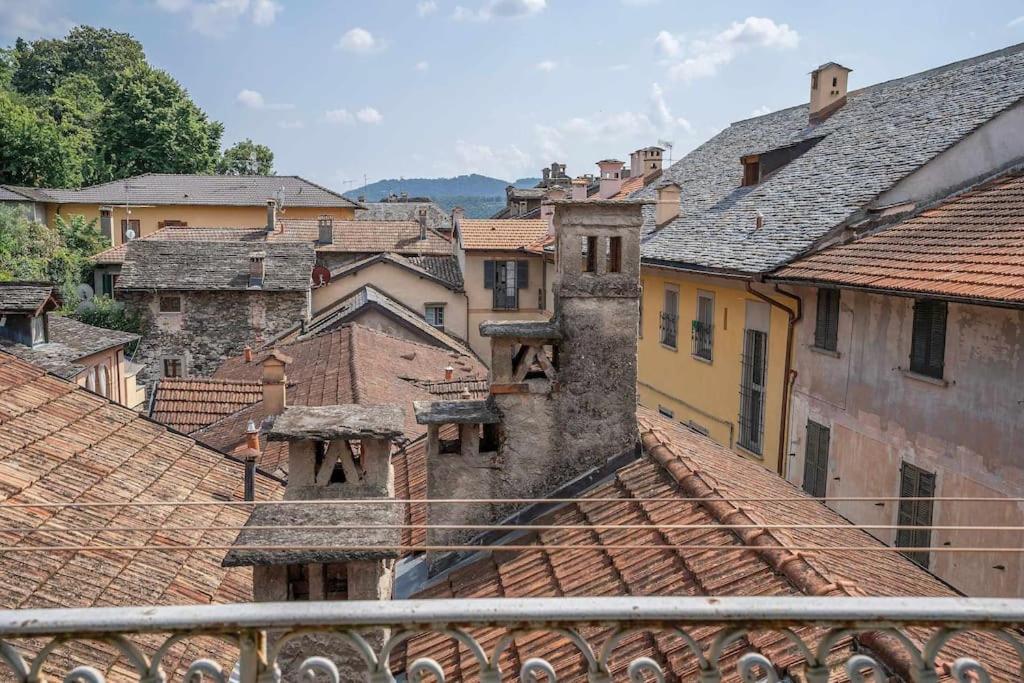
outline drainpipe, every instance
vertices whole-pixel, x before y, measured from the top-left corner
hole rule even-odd
[[[782,391],[782,405],[780,419],[780,433],[779,437],[777,473],[784,478],[785,445],[789,441],[787,432],[789,415],[790,391],[797,374],[792,367],[791,359],[795,333],[795,325],[802,319],[802,299],[795,295],[781,290],[777,284],[773,287],[776,293],[795,299],[796,305],[795,310],[785,305],[781,302],[753,289],[751,280],[746,280],[745,286],[748,293],[785,312],[788,317],[785,363]]]

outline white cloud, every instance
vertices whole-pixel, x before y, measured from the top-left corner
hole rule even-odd
[[[293,109],[295,105],[282,103],[267,103],[262,93],[248,89],[243,89],[236,95],[236,102],[248,108],[254,109],[283,110]]]
[[[383,119],[382,115],[380,114],[378,110],[372,107],[365,107],[356,112],[356,117],[360,122],[373,125],[379,124]]]
[[[275,0],[156,0],[156,5],[159,9],[173,13],[187,13],[190,17],[192,29],[201,34],[213,37],[223,37],[236,29],[239,24],[247,21],[254,25],[264,27],[272,25],[284,7]]]
[[[427,71],[429,68],[429,63],[426,61],[421,61],[416,64],[414,68],[418,71],[423,72]]]
[[[435,0],[422,0],[416,4],[418,16],[424,17],[437,11],[438,8]]]
[[[551,72],[555,70],[558,66],[556,62],[551,60],[544,60],[537,63],[535,66],[538,70],[546,72]]]
[[[367,30],[360,27],[356,27],[351,29],[344,33],[337,44],[337,48],[353,53],[359,53],[364,54],[376,51],[381,47],[380,42]]]
[[[27,2],[16,0],[0,0],[0,36],[13,38],[22,37],[27,39],[61,35],[74,26],[74,22],[63,14],[54,0],[34,0]]]
[[[756,117],[766,115],[772,111],[767,105],[763,105],[758,107],[751,112],[751,116]]]
[[[667,31],[662,29],[657,35],[654,42],[657,50],[661,55],[668,57],[674,57],[679,55],[681,51],[681,44],[680,40]]]
[[[1013,27],[1024,24],[1024,15],[1015,18],[1008,22],[1007,26],[1012,28]]]
[[[667,133],[679,129],[687,133],[692,132],[692,126],[685,118],[673,116],[665,99],[664,91],[658,83],[652,83],[650,101],[652,122],[659,132]]]
[[[720,67],[733,61],[738,55],[753,49],[794,49],[799,43],[799,34],[787,24],[779,24],[769,18],[759,17],[748,17],[741,22],[733,22],[730,27],[708,38],[691,40],[685,43],[666,31],[661,31],[654,41],[663,55],[677,59],[669,66],[669,75],[675,80],[686,82],[715,75]]]
[[[487,0],[475,10],[460,5],[455,8],[453,18],[460,21],[489,21],[494,18],[517,18],[535,15],[547,8],[547,0]]]
[[[504,179],[514,179],[523,176],[531,171],[534,164],[530,156],[514,145],[507,145],[497,148],[486,145],[471,143],[461,139],[455,142],[454,152],[458,163],[459,173],[480,173]]]
[[[301,120],[283,120],[278,122],[278,127],[284,129],[300,129],[304,128],[305,123]]]
[[[329,123],[336,124],[350,124],[354,123],[354,116],[346,109],[343,108],[339,109],[329,110],[324,113],[324,120]]]

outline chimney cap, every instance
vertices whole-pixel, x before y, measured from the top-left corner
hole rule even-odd
[[[347,404],[322,406],[289,406],[274,422],[267,435],[269,441],[291,441],[314,440],[326,441],[342,439],[393,439],[403,435],[405,423],[405,413],[402,407],[394,404],[376,405]]]
[[[267,355],[263,362],[265,364],[272,363],[289,364],[293,362],[293,358],[289,356],[275,347]]]
[[[251,419],[247,423],[246,430],[246,434],[257,433],[258,431],[254,421]]]
[[[812,73],[824,70],[830,67],[834,67],[843,70],[847,72],[852,72],[852,69],[835,62],[829,61],[819,66],[810,73]]]

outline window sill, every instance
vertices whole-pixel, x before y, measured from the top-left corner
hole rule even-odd
[[[743,454],[759,461],[764,461],[764,456],[749,449],[738,443],[737,442],[736,448]]]
[[[822,355],[838,359],[842,357],[840,352],[815,346],[816,345],[808,345],[808,349],[813,352]]]
[[[675,352],[677,353],[679,349],[675,346],[671,346],[663,342],[659,342],[659,345],[663,348],[670,351]]]
[[[709,365],[713,365],[713,360],[704,357],[696,354],[691,354],[691,358],[696,361]]]
[[[949,381],[941,378],[937,378],[911,371],[906,369],[900,368],[900,371],[904,377],[925,383],[940,387],[949,387]]]

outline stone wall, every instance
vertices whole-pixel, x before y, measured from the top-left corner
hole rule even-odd
[[[246,344],[258,346],[308,316],[308,292],[222,291],[149,292],[133,291],[120,291],[118,297],[128,309],[141,316],[143,333],[135,361],[146,365],[139,375],[140,381],[149,384],[162,377],[162,361],[166,358],[181,358],[185,376],[210,376],[224,359],[241,353]],[[158,296],[180,295],[182,299],[181,313],[159,313]]]

